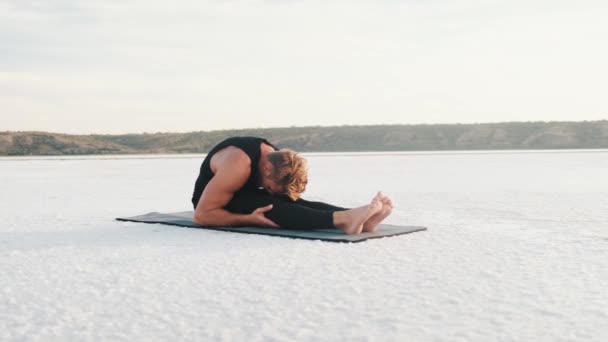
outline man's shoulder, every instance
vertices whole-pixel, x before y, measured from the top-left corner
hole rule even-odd
[[[233,146],[228,146],[223,149],[219,151],[213,156],[216,167],[227,166],[233,167],[242,165],[243,166],[248,166],[251,164],[251,160],[247,153],[240,148]]]

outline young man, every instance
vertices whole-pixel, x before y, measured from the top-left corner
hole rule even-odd
[[[273,228],[299,229],[337,228],[348,234],[357,234],[374,230],[391,213],[393,205],[390,199],[379,192],[369,204],[351,209],[343,208],[320,202],[312,202],[301,199],[300,195],[305,189],[307,182],[307,168],[305,159],[293,151],[285,149],[279,150],[265,139],[254,137],[233,137],[222,141],[211,150],[203,161],[195,185],[192,202],[195,209],[194,222],[206,226],[257,226]]]

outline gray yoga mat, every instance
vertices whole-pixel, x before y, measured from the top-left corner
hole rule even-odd
[[[374,232],[364,233],[357,235],[346,235],[342,231],[335,229],[292,230],[271,228],[247,227],[204,227],[196,224],[192,221],[193,211],[184,211],[186,212],[170,213],[166,214],[162,213],[154,212],[138,216],[119,218],[115,218],[120,221],[126,221],[146,223],[154,223],[178,226],[192,228],[200,228],[223,231],[240,233],[257,234],[292,238],[305,239],[339,242],[361,242],[370,239],[400,235],[420,231],[426,230],[426,227],[414,226],[401,226],[385,224],[381,224]]]

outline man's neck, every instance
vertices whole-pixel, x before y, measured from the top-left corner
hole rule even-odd
[[[259,161],[257,166],[258,170],[257,184],[259,188],[260,187],[262,186],[262,179],[264,172],[264,166],[267,160],[267,157],[269,153],[274,151],[275,150],[271,147],[263,143],[260,146],[260,156]]]

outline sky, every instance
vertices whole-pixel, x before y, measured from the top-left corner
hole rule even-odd
[[[43,131],[86,134],[95,133],[183,132],[241,128],[381,124],[460,123],[520,121],[571,121],[608,119],[608,2],[604,0],[577,1],[545,0],[371,0],[367,1],[295,0],[185,0],[168,2],[156,0],[0,0],[0,131]]]

